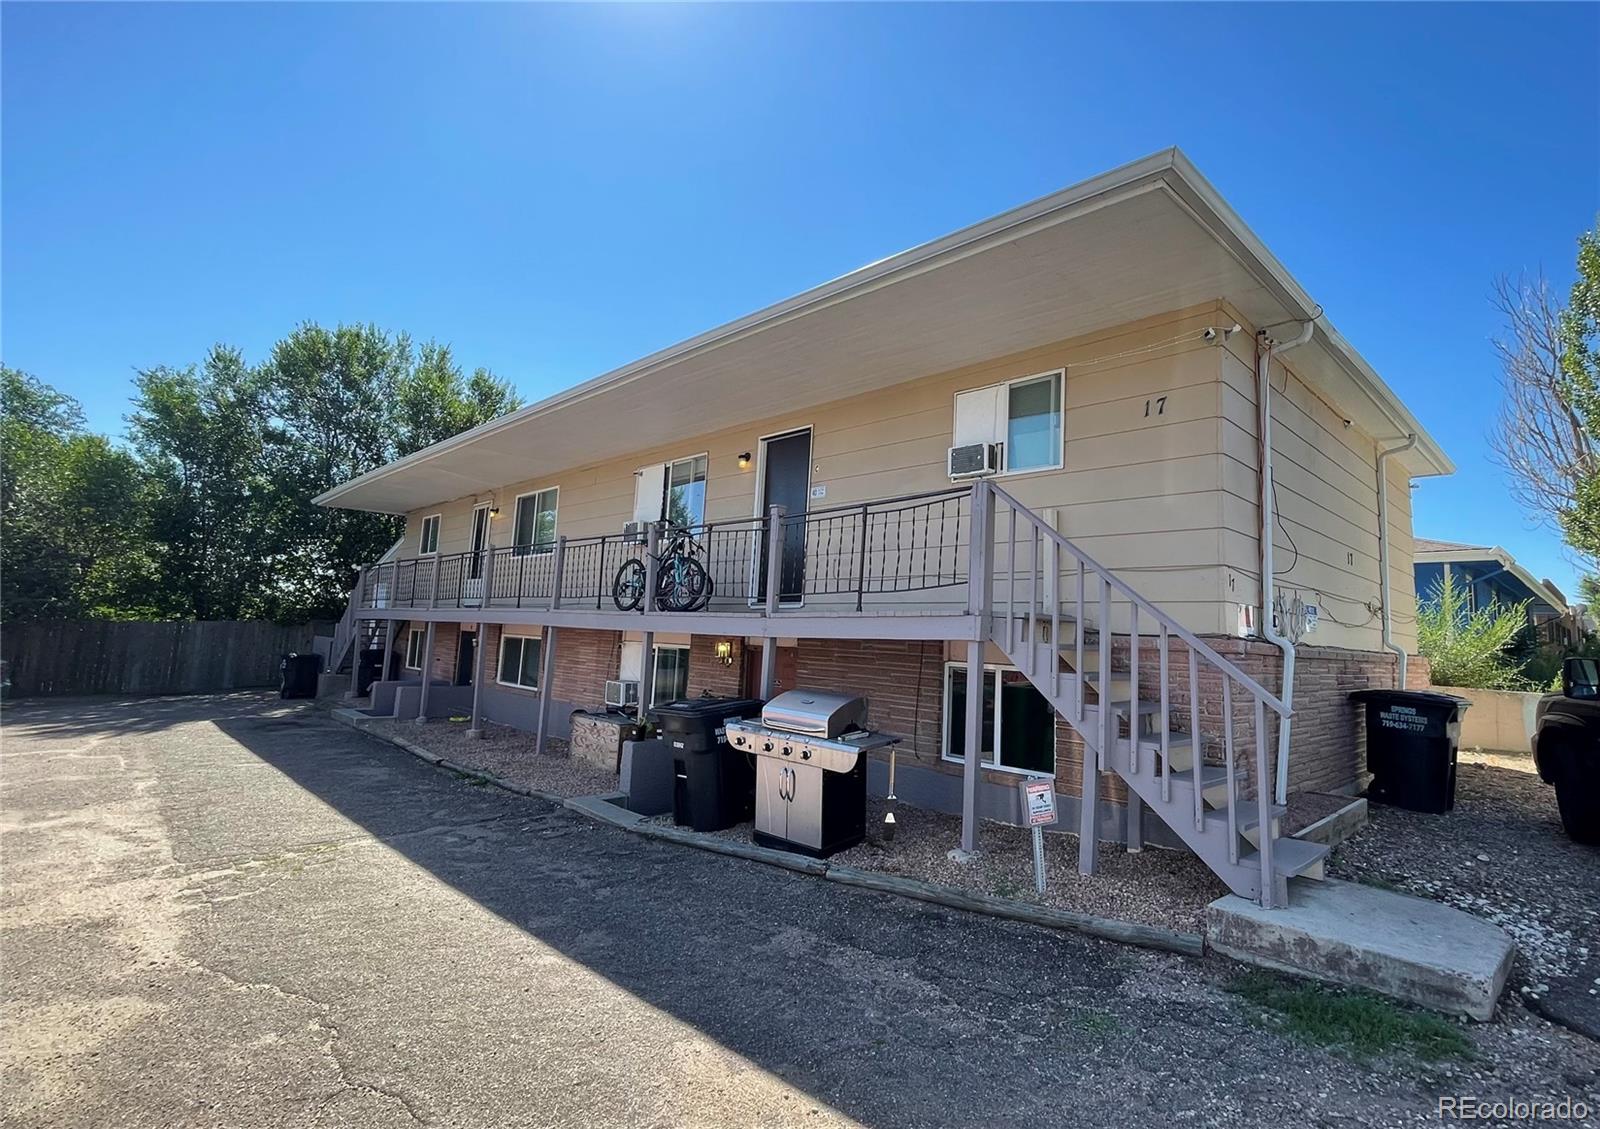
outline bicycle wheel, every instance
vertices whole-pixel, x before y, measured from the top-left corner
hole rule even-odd
[[[684,610],[680,603],[681,595],[676,580],[675,559],[669,558],[662,561],[657,571],[655,597],[655,607],[659,610],[673,612]]]
[[[698,559],[684,555],[676,561],[678,606],[676,610],[689,611],[699,610],[708,603],[711,595],[712,583],[708,572]]]
[[[624,611],[637,610],[640,606],[644,595],[646,575],[643,563],[637,559],[630,559],[622,564],[616,575],[613,586],[613,600],[618,609]]]

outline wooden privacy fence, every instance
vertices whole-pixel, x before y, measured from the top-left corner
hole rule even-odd
[[[218,691],[277,684],[280,658],[286,653],[312,650],[313,627],[309,624],[287,626],[251,621],[152,622],[78,621],[37,621],[0,627],[0,653],[8,663],[12,696],[83,694],[167,694]]]

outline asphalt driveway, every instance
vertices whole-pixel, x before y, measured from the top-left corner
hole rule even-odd
[[[0,752],[4,879],[3,1111],[7,1125],[864,1125],[1409,1123],[1432,1117],[1439,1094],[1594,1096],[1600,1085],[1596,1045],[1520,1009],[1472,1031],[1472,1060],[1428,1065],[1399,1054],[1366,1063],[1282,1035],[1224,987],[1234,969],[939,909],[631,836],[546,804],[471,784],[333,722],[313,708],[252,694],[133,702],[94,700],[8,707]]]

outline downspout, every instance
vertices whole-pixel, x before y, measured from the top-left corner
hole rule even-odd
[[[1287,709],[1292,711],[1296,650],[1293,642],[1280,633],[1275,623],[1274,537],[1275,517],[1271,428],[1271,359],[1310,342],[1314,331],[1314,321],[1306,321],[1295,339],[1279,344],[1264,330],[1257,333],[1257,374],[1258,432],[1260,445],[1259,508],[1262,608],[1262,632],[1265,639],[1283,652],[1283,672],[1279,697]],[[1290,731],[1290,716],[1283,716],[1279,727],[1276,776],[1275,803],[1286,804]]]
[[[1412,449],[1418,441],[1418,435],[1412,432],[1403,444],[1378,451],[1376,462],[1377,473],[1379,541],[1381,628],[1381,648],[1396,654],[1398,662],[1396,689],[1405,689],[1408,657],[1404,648],[1394,642],[1392,632],[1391,588],[1386,463],[1389,457]]]

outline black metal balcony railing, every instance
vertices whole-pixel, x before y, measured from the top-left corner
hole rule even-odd
[[[686,531],[714,586],[709,607],[719,612],[767,606],[768,580],[776,581],[778,604],[818,598],[864,611],[869,597],[953,588],[967,584],[972,490],[960,488],[787,515],[777,510],[765,517],[702,524]],[[561,538],[549,545],[509,547],[402,559],[371,565],[362,573],[360,603],[365,608],[560,608],[616,611],[612,588],[624,563],[649,557],[663,532],[659,526],[643,536],[610,535],[577,539]]]

